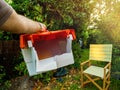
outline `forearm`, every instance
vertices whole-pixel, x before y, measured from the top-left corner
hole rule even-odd
[[[1,27],[2,30],[3,28],[3,30],[15,33],[33,33],[44,30],[46,27],[45,26],[41,27],[38,22],[32,20],[25,17],[21,15],[18,15],[14,10],[13,12],[9,18]]]

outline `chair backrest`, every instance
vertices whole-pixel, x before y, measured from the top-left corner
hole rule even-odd
[[[92,60],[102,61],[111,62],[112,52],[112,44],[90,44],[90,48],[89,59]]]

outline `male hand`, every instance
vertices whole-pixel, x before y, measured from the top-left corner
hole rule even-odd
[[[41,23],[39,23],[40,27],[40,32],[48,31],[47,30],[47,28],[45,24]]]

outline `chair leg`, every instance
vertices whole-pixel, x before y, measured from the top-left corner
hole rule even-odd
[[[103,90],[107,90],[105,89],[106,85],[106,78],[104,78],[103,81]]]
[[[105,90],[103,89],[92,79],[86,74],[85,75],[97,88],[99,88],[99,90]]]
[[[108,90],[108,88],[110,84],[110,75],[109,73],[108,77],[103,79],[103,90]]]
[[[108,78],[107,87],[106,85],[106,90],[108,90],[108,88],[110,84],[110,75]]]
[[[81,78],[80,83],[81,81],[81,86],[79,87],[83,88],[83,68],[81,64],[81,73],[80,71],[81,75]]]
[[[108,88],[110,84],[110,76],[108,76],[108,77],[103,79],[103,87],[102,87],[95,82],[96,81],[100,79],[101,78],[97,78],[91,79],[93,78],[89,77],[90,76],[86,74],[81,72],[81,88],[83,88],[85,84],[92,82],[98,89],[99,87],[99,90],[108,90]],[[84,81],[84,80],[83,76],[88,77],[86,78],[90,81]]]
[[[83,77],[83,73],[81,69],[81,81],[80,79],[81,83],[81,88],[83,88],[83,82],[84,84]]]

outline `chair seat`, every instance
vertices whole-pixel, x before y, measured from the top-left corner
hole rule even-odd
[[[92,66],[88,67],[85,71],[84,69],[84,73],[89,74],[96,76],[97,76],[103,79],[104,77],[104,68],[102,67],[95,66]],[[108,70],[108,68],[106,71],[107,74]]]

